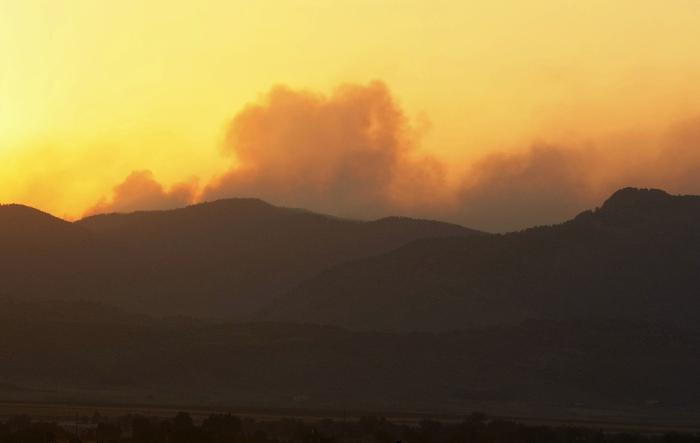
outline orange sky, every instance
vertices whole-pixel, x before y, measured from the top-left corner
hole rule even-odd
[[[700,136],[696,119],[700,114],[700,3],[694,0],[591,0],[587,1],[545,0],[433,1],[399,0],[192,1],[0,0],[0,201],[26,203],[62,216],[77,217],[89,210],[129,210],[145,206],[166,207],[200,199],[242,194],[263,196],[271,201],[352,216],[377,216],[391,212],[446,218],[483,228],[500,230],[559,220],[593,203],[617,185],[663,186],[675,192],[700,192],[695,166],[700,166]]]

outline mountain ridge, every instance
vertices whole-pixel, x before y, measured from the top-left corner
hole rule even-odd
[[[149,314],[211,316],[243,319],[298,282],[333,264],[390,250],[417,238],[436,236],[466,236],[483,234],[457,225],[433,221],[398,218],[370,221],[349,220],[299,209],[278,207],[258,199],[224,199],[171,210],[96,215],[71,223],[29,208],[19,210],[30,222],[17,223],[12,235],[1,236],[11,224],[0,213],[0,245],[7,253],[0,260],[0,291],[21,298],[36,299],[61,298],[99,301]],[[52,238],[54,230],[40,231],[44,223],[57,228],[56,241]],[[39,226],[37,235],[25,226]],[[38,273],[42,279],[31,278]]]
[[[700,284],[696,276],[700,263],[700,199],[652,190],[623,189],[595,208],[563,223],[504,234],[475,233],[453,225],[396,217],[367,222],[340,219],[248,200],[207,204],[190,209],[98,216],[72,224],[26,207],[6,210],[58,229],[60,242],[31,242],[33,232],[18,221],[14,235],[4,239],[0,212],[0,295],[0,343],[0,354],[9,356],[0,367],[0,376],[10,388],[0,387],[5,398],[49,402],[68,397],[87,402],[123,401],[176,404],[184,399],[201,404],[277,407],[338,407],[374,408],[453,411],[518,408],[529,413],[542,408],[600,408],[665,411],[699,410],[700,390],[695,382],[700,366]],[[248,312],[263,312],[257,316],[235,317],[230,314],[244,305],[236,296],[256,297],[274,275],[282,296],[259,297]]]
[[[584,212],[571,220],[557,225],[537,227],[511,233],[467,238],[419,239],[387,253],[334,266],[294,288],[260,313],[260,319],[330,324],[358,330],[403,331],[446,330],[485,325],[505,324],[533,319],[571,319],[589,315],[648,319],[670,323],[690,324],[700,320],[700,301],[692,295],[700,290],[694,271],[700,264],[700,231],[694,227],[700,219],[700,198],[670,195],[660,191],[628,188],[615,193],[599,209]],[[664,208],[661,213],[649,209]]]

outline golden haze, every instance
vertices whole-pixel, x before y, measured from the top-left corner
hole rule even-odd
[[[0,0],[0,201],[26,203],[64,217],[77,217],[89,211],[168,207],[202,199],[246,194],[280,203],[357,217],[378,216],[392,212],[445,218],[481,228],[499,230],[557,221],[593,204],[617,186],[660,186],[674,192],[700,192],[700,122],[700,3],[688,0],[554,1],[309,1],[113,2],[70,0],[65,2]]]

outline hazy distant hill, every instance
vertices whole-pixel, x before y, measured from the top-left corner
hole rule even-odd
[[[700,197],[672,196],[658,190],[628,189],[617,191],[599,209],[584,212],[571,221],[555,226],[541,227],[504,235],[420,240],[383,255],[341,264],[302,284],[264,311],[264,319],[338,325],[354,329],[403,331],[461,329],[481,325],[514,323],[530,319],[567,320],[590,317],[640,320],[680,325],[695,325],[700,321]]]
[[[28,207],[12,205],[0,207],[0,292],[21,299],[74,299],[96,300],[155,314],[184,314],[240,318],[263,306],[277,295],[325,268],[344,261],[388,251],[418,238],[475,235],[479,232],[446,223],[402,218],[390,218],[368,222],[341,219],[300,210],[276,207],[259,200],[249,199],[229,199],[172,210],[100,215],[69,223]]]
[[[529,416],[548,406],[562,415],[567,407],[640,409],[656,415],[665,410],[699,411],[700,388],[696,377],[700,367],[700,336],[697,332],[641,322],[594,320],[573,322],[535,321],[517,325],[439,334],[425,333],[397,334],[352,332],[333,327],[270,323],[234,324],[176,319],[129,318],[127,314],[94,304],[0,302],[0,379],[13,389],[0,390],[5,400],[81,401],[85,402],[162,403],[243,406],[381,410],[418,410],[462,412],[477,409],[495,410],[518,407]]]

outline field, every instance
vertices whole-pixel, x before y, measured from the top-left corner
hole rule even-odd
[[[180,411],[187,411],[195,422],[199,422],[211,414],[224,413],[261,421],[278,420],[284,418],[292,418],[311,423],[326,419],[338,421],[353,421],[365,416],[382,416],[392,423],[412,425],[427,419],[450,423],[460,422],[469,416],[472,411],[461,414],[401,413],[363,411],[284,409],[213,408],[209,407],[161,405],[73,404],[42,403],[0,402],[0,421],[19,415],[27,415],[38,421],[55,422],[67,427],[88,423],[96,413],[103,417],[111,418],[129,415],[140,415],[158,418],[171,418]],[[608,432],[624,432],[631,431],[649,434],[658,434],[672,432],[700,433],[700,413],[657,412],[654,416],[626,411],[572,408],[559,415],[542,413],[534,414],[511,415],[499,413],[493,414],[487,413],[489,418],[506,420],[529,425],[570,426],[598,429]]]

